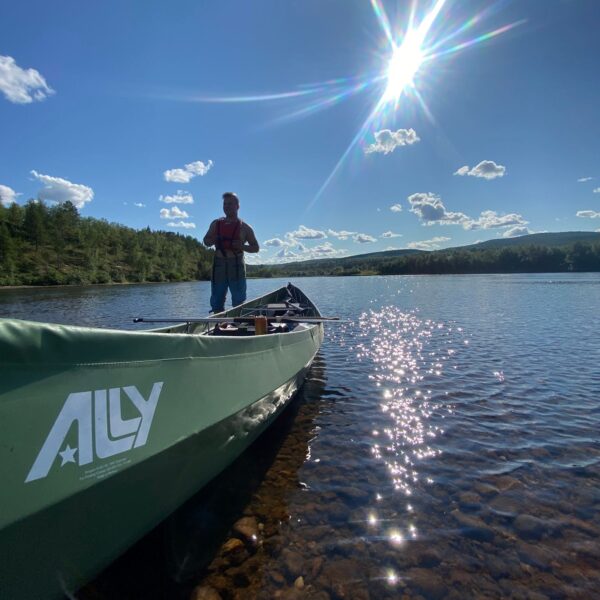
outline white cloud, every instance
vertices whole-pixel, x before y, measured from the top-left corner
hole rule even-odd
[[[196,226],[195,223],[182,221],[177,221],[179,222],[170,222],[166,225],[169,227],[176,228],[191,229],[195,229]]]
[[[213,160],[208,160],[208,162],[204,163],[200,161],[196,161],[185,165],[184,168],[177,168],[164,171],[164,179],[169,182],[188,183],[193,178],[197,176],[203,176],[213,167]]]
[[[410,211],[418,215],[424,225],[440,224],[445,225],[460,225],[467,230],[487,229],[520,226],[527,225],[527,221],[519,214],[513,213],[502,215],[490,210],[483,211],[476,220],[463,213],[447,211],[439,196],[432,193],[417,193],[407,197],[411,207]]]
[[[577,178],[577,182],[585,182],[589,181],[593,179],[592,177],[583,177],[578,179]]]
[[[0,204],[7,206],[11,204],[16,202],[16,199],[20,194],[16,192],[11,188],[7,186],[0,184]]]
[[[300,225],[297,231],[290,232],[286,235],[295,239],[322,239],[327,237],[325,232],[308,228],[303,225]]]
[[[279,258],[288,258],[292,259],[297,257],[298,255],[294,252],[288,247],[284,246],[277,252],[276,256]]]
[[[62,178],[44,175],[32,170],[31,174],[45,185],[38,193],[38,199],[61,203],[62,202],[70,201],[79,209],[83,208],[86,203],[91,202],[94,196],[93,189],[82,184],[76,184]]]
[[[439,236],[426,240],[408,243],[407,246],[409,249],[428,250],[432,250],[439,249],[441,243],[445,242],[450,240],[451,238],[443,236]]]
[[[187,212],[183,211],[176,206],[175,206],[170,209],[164,208],[160,210],[160,219],[185,219],[190,217]]]
[[[483,178],[489,180],[504,176],[506,172],[506,167],[495,163],[494,161],[484,160],[471,169],[467,166],[460,167],[453,175],[465,176],[466,175],[474,177]]]
[[[417,214],[424,224],[429,225],[436,223],[447,225],[450,224],[462,224],[470,220],[464,213],[447,211],[439,196],[432,193],[415,193],[407,198],[411,206],[410,212]]]
[[[341,240],[346,240],[354,235],[356,235],[357,232],[346,231],[344,230],[339,231],[335,231],[331,229],[328,229],[327,234],[332,237],[334,237]]]
[[[401,212],[402,210],[402,208],[401,204],[398,203],[391,206],[390,205],[390,210],[393,212]]]
[[[578,217],[585,218],[600,218],[600,212],[592,210],[581,210],[576,213],[577,218]]]
[[[487,229],[515,226],[523,226],[528,223],[520,214],[512,213],[504,215],[499,215],[495,211],[487,210],[488,211],[483,211],[478,219],[471,219],[464,223],[463,222],[463,227],[468,230]]]
[[[166,203],[194,204],[194,202],[192,194],[188,192],[182,190],[178,190],[176,194],[172,195],[162,195],[159,197],[159,201]]]
[[[263,245],[267,247],[282,247],[287,245],[288,244],[279,238],[271,238],[273,239],[266,240]]]
[[[270,242],[269,247],[279,248],[274,258],[265,258],[261,257],[260,264],[269,264],[294,261],[302,261],[320,258],[339,256],[349,253],[346,249],[337,249],[330,242],[326,241],[314,247],[308,247],[288,235],[287,241],[276,238],[267,241]],[[262,245],[266,246],[266,242]]]
[[[505,230],[502,235],[503,238],[511,238],[526,235],[533,233],[528,227],[522,226],[514,226],[509,229]]]
[[[399,129],[395,132],[388,129],[384,129],[374,133],[375,143],[366,147],[364,151],[366,154],[375,153],[382,153],[387,154],[393,152],[397,146],[402,146],[411,145],[421,140],[420,139],[413,128],[409,129]]]
[[[138,203],[134,203],[134,206],[140,208],[147,206],[143,203],[139,202]]]
[[[382,233],[380,237],[383,238],[391,238],[402,237],[403,234],[394,233],[391,231],[387,231],[383,233]]]
[[[367,234],[359,233],[353,237],[353,240],[357,243],[363,244],[366,243],[372,243],[377,241],[377,238],[371,236]]]
[[[43,76],[36,69],[23,69],[17,65],[15,61],[11,56],[0,56],[0,90],[8,101],[19,104],[27,104],[36,101],[41,101],[55,93],[47,84]]]
[[[600,193],[600,187],[593,189],[593,193]]]
[[[324,242],[324,243],[308,250],[308,252],[311,256],[311,258],[323,256],[330,256],[335,255],[342,254],[346,252],[345,250],[339,250],[334,248],[330,242]]]

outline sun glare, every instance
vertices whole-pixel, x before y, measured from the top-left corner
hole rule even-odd
[[[414,85],[414,78],[420,67],[423,61],[424,56],[416,35],[410,35],[414,32],[409,32],[401,46],[394,48],[393,53],[388,66],[387,77],[387,85],[385,93],[385,100],[387,101],[399,99],[405,89]]]

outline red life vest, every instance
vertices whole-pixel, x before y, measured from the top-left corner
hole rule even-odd
[[[238,253],[241,250],[233,250],[232,245],[232,240],[240,240],[240,228],[241,222],[239,219],[234,222],[227,222],[224,217],[217,221],[217,237],[216,248],[222,251],[231,250]]]

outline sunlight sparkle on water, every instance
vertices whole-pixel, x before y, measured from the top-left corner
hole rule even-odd
[[[395,529],[391,529],[389,533],[389,540],[392,545],[397,546],[401,545],[404,541],[404,538],[399,530]]]
[[[431,446],[432,441],[443,432],[434,420],[434,415],[441,417],[448,407],[433,401],[432,381],[443,378],[447,362],[451,356],[444,350],[430,350],[429,342],[433,336],[444,339],[444,344],[457,344],[457,333],[451,328],[430,320],[422,320],[414,313],[405,313],[394,307],[386,307],[382,311],[361,314],[360,325],[366,342],[358,344],[360,362],[371,363],[369,378],[379,384],[382,389],[381,413],[386,422],[372,431],[371,455],[374,459],[383,463],[389,475],[392,489],[410,498],[419,486],[435,483],[428,475],[420,476],[421,464],[438,456],[442,451]]]
[[[398,582],[398,577],[394,571],[393,570],[389,570],[386,577],[387,583],[390,585],[396,585]]]

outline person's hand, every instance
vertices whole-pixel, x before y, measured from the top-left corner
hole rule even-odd
[[[231,245],[232,249],[235,250],[242,250],[243,248],[243,246],[241,240],[232,240]]]

